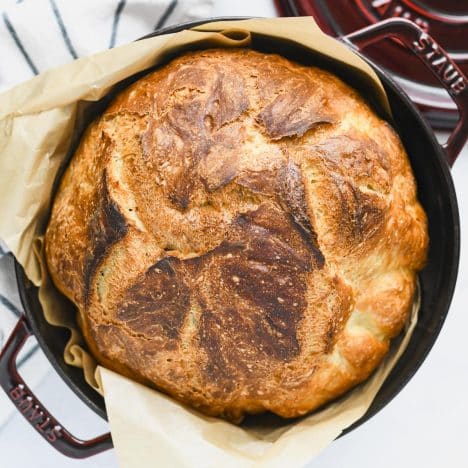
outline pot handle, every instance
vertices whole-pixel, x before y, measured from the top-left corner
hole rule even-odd
[[[71,458],[85,458],[95,455],[112,448],[112,441],[110,433],[105,434],[91,440],[85,441],[76,438],[60,425],[58,421],[50,414],[30,390],[18,372],[16,365],[16,357],[26,341],[32,334],[24,314],[22,315],[0,354],[0,385],[18,410],[41,436],[58,451]]]
[[[459,121],[447,141],[443,146],[450,166],[452,166],[463,147],[468,137],[468,81],[461,70],[440,45],[429,35],[413,22],[400,18],[390,18],[366,27],[342,37],[347,42],[356,47],[362,47],[390,36],[394,37],[415,53],[438,79],[457,105],[459,113]]]

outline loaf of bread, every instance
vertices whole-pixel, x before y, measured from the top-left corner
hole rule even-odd
[[[428,241],[426,216],[417,200],[414,177],[402,144],[391,126],[376,116],[359,94],[332,74],[321,69],[300,65],[279,56],[247,50],[216,49],[188,53],[142,78],[119,94],[106,111],[89,126],[58,187],[46,234],[46,257],[51,276],[57,288],[77,306],[80,325],[89,348],[100,364],[153,387],[205,413],[239,421],[244,414],[270,411],[287,418],[302,415],[337,397],[367,378],[387,354],[390,340],[401,332],[412,304],[418,272],[424,265]]]

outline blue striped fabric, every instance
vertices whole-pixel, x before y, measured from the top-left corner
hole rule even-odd
[[[129,42],[154,30],[167,25],[210,16],[213,0],[82,0],[74,2],[67,0],[0,0],[0,56],[2,60],[0,67],[0,91],[8,88],[19,82],[26,80],[43,71],[74,59]]]

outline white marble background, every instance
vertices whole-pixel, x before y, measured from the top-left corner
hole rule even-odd
[[[468,401],[467,397],[468,377],[468,353],[467,344],[468,314],[468,251],[462,242],[459,278],[451,309],[442,331],[432,351],[418,372],[397,397],[375,417],[352,433],[335,442],[314,460],[308,464],[307,468],[408,468],[464,468],[468,466],[467,437]],[[117,468],[117,461],[113,451],[82,461],[68,459],[51,449],[19,415],[13,412],[7,420],[0,424],[0,468]],[[106,424],[77,399],[52,369],[35,389],[37,395],[58,419],[77,437],[89,438],[107,430]],[[215,0],[213,16],[228,15],[245,15],[274,16],[275,12],[271,0]],[[453,175],[460,207],[462,239],[468,234],[468,147],[465,147],[453,170]],[[39,356],[34,367],[46,365],[45,358]],[[25,377],[34,376],[34,369],[25,369]]]

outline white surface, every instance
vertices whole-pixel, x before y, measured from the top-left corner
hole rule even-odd
[[[465,310],[468,303],[468,251],[462,244],[459,278],[451,309],[437,343],[419,371],[401,393],[383,410],[365,425],[334,443],[317,458],[308,464],[307,468],[405,468],[464,468],[468,466],[468,455],[466,446],[468,409],[466,390],[468,386],[468,351],[465,346],[468,326],[468,315]],[[73,468],[117,468],[117,463],[113,451],[82,461],[69,460],[49,448],[20,416],[15,414],[0,431],[0,468]],[[65,426],[82,438],[91,437],[106,430],[106,424],[80,402],[52,371],[38,389],[36,393]],[[464,148],[453,170],[453,174],[460,208],[462,239],[468,234],[468,147]],[[275,14],[270,0],[237,1],[217,0],[213,15],[247,15],[270,16]]]

